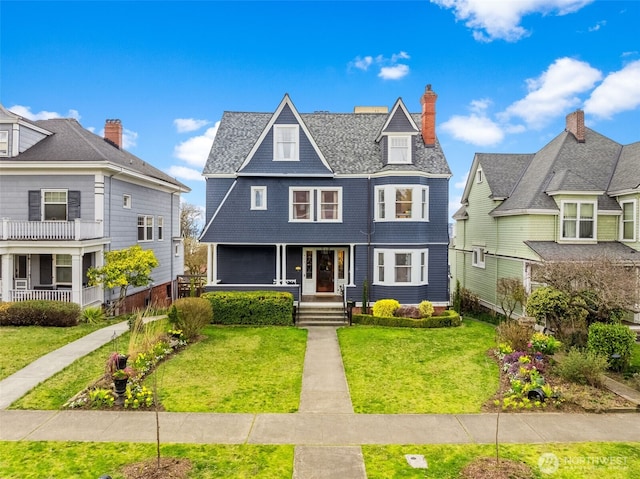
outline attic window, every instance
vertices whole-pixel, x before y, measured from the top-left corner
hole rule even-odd
[[[298,125],[274,125],[273,129],[274,141],[274,161],[299,161],[299,129]]]
[[[8,156],[9,153],[8,148],[9,150],[8,139],[8,131],[0,131],[0,156]]]
[[[388,164],[411,164],[411,137],[407,135],[408,136],[388,136]]]
[[[478,169],[476,173],[476,183],[482,183],[483,181],[483,174],[482,170]]]

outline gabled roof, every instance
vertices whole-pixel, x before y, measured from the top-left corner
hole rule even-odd
[[[636,190],[640,187],[640,141],[623,147],[619,160],[609,186],[609,190],[610,194],[614,194]]]
[[[414,148],[413,165],[390,165],[384,166],[380,144],[375,141],[389,117],[388,113],[336,113],[318,112],[316,113],[300,113],[299,117],[327,163],[335,174],[371,174],[388,171],[413,171],[450,177],[451,173],[445,157],[437,140],[435,147],[426,148],[419,134],[412,137]],[[224,112],[206,164],[203,170],[203,175],[235,175],[258,141],[272,118],[273,113],[231,112]],[[416,125],[421,125],[421,114],[410,114],[411,121]]]
[[[585,142],[578,142],[572,133],[565,131],[556,137],[533,156],[524,169],[521,177],[506,200],[492,211],[491,215],[501,215],[519,211],[532,210],[548,210],[557,211],[558,207],[549,193],[562,191],[591,192],[599,196],[599,210],[615,210],[619,209],[615,201],[602,193],[607,191],[611,176],[615,169],[622,149],[621,145],[588,128],[585,128]]]
[[[119,149],[99,136],[92,133],[81,126],[76,119],[51,119],[32,122],[37,126],[53,133],[14,158],[2,158],[0,161],[27,162],[37,162],[43,165],[56,163],[73,162],[103,162],[122,167],[130,171],[174,185],[184,191],[190,191],[190,188],[129,152]]]
[[[401,98],[398,98],[395,103],[385,122],[382,126],[377,138],[376,136],[376,141],[380,141],[381,137],[386,133],[397,132],[417,134],[420,131],[414,120],[406,108]]]

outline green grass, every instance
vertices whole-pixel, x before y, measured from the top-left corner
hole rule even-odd
[[[222,327],[208,326],[203,332],[207,339],[194,344],[162,365],[157,372],[158,378],[158,390],[162,405],[168,411],[209,412],[245,412],[254,413],[263,412],[284,413],[298,411],[307,332],[299,328],[277,327]],[[148,379],[147,384],[153,384],[153,375]]]
[[[362,326],[338,329],[338,335],[354,411],[360,413],[478,413],[483,403],[496,393],[498,386],[498,366],[485,352],[495,344],[495,330],[493,326],[479,322],[465,320],[463,326],[455,328],[421,329],[366,327]]]
[[[94,331],[112,325],[115,321],[104,321],[97,324],[83,324],[73,327],[58,327],[24,326],[19,327],[11,326],[0,327],[0,368],[0,381],[26,366],[40,357],[48,353],[80,338]]]
[[[524,461],[533,469],[536,478],[571,479],[590,479],[604,477],[608,479],[630,479],[640,477],[640,443],[576,443],[568,444],[553,443],[549,444],[508,444],[500,445],[500,458]],[[390,478],[419,479],[435,478],[440,479],[457,479],[461,470],[477,457],[495,457],[495,447],[491,445],[414,445],[392,446],[362,446],[368,479],[386,479]],[[541,472],[538,462],[543,454],[554,454],[558,460],[558,470],[549,474]],[[406,461],[405,454],[423,454],[428,463],[428,469],[413,469]],[[542,463],[543,467],[549,463]]]
[[[122,466],[156,457],[155,444],[117,443],[40,442],[0,442],[0,478],[5,479],[95,479],[106,473],[114,479],[120,479],[124,477],[121,472]],[[291,478],[293,466],[293,446],[225,445],[163,445],[161,449],[161,457],[189,458],[193,465],[189,477],[194,479],[231,478],[251,478],[274,479]]]

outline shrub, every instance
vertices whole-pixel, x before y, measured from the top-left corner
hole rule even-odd
[[[580,384],[587,384],[593,386],[601,386],[605,371],[607,367],[607,358],[590,350],[582,351],[576,348],[572,348],[557,366],[558,374],[563,378],[569,381]]]
[[[222,291],[205,293],[201,297],[210,301],[214,317],[212,321],[216,324],[276,325],[291,325],[293,321],[293,294],[285,292],[263,291]]]
[[[81,313],[80,320],[81,322],[89,324],[97,324],[105,319],[105,315],[101,307],[88,307],[83,309]]]
[[[609,367],[616,367],[625,368],[629,366],[631,356],[631,352],[635,342],[635,334],[626,326],[619,324],[595,323],[589,327],[587,344],[588,349],[607,358]],[[612,354],[617,354],[621,357],[616,360],[612,358]]]
[[[538,352],[549,355],[553,355],[563,344],[552,336],[546,335],[540,332],[535,332],[532,337],[529,346],[534,352]]]
[[[428,318],[416,319],[400,317],[384,317],[362,314],[354,314],[352,318],[353,324],[370,325],[378,326],[397,327],[427,328],[450,327],[456,327],[461,325],[462,321],[459,314],[455,311],[451,310],[445,310],[441,315]]]
[[[212,321],[213,317],[211,304],[207,299],[196,297],[185,297],[176,299],[170,309],[168,316],[171,323],[174,329],[181,330],[185,338],[190,339],[194,338],[199,335],[202,329]]]
[[[394,312],[400,307],[400,303],[394,299],[382,299],[375,302],[373,306],[373,316],[384,317],[390,317],[394,316]]]
[[[31,300],[27,301],[8,303],[8,307],[0,309],[0,325],[25,326],[47,326],[64,327],[77,326],[81,311],[79,304],[57,301]]]
[[[481,308],[479,298],[480,297],[469,290],[465,288],[461,288],[460,293],[460,312],[475,314],[481,312]]]
[[[418,307],[412,306],[401,306],[394,311],[393,316],[400,317],[418,319],[422,318],[421,312]]]
[[[533,332],[533,328],[513,320],[508,320],[499,324],[497,330],[498,342],[509,345],[513,351],[524,351],[527,349],[529,341]]]
[[[418,307],[422,318],[427,318],[432,316],[435,310],[434,309],[433,304],[429,301],[425,300],[420,303]]]

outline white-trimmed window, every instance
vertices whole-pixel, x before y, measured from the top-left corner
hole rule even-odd
[[[388,138],[388,164],[410,164],[412,160],[411,151],[411,136],[407,135],[398,136],[394,135],[390,135]]]
[[[635,200],[621,202],[622,213],[621,220],[621,241],[636,241],[636,230],[637,204]]]
[[[45,221],[67,221],[67,190],[43,190],[43,217]]]
[[[483,171],[480,169],[479,168],[476,172],[476,183],[482,183],[483,181]]]
[[[290,197],[289,220],[299,222],[342,222],[342,188],[305,188],[291,187],[289,191]]]
[[[376,199],[376,208],[375,217],[376,221],[428,221],[429,201],[429,191],[427,186],[419,185],[385,185],[376,187],[375,195]]]
[[[137,224],[138,228],[138,241],[140,242],[153,241],[153,232],[154,220],[153,216],[143,215],[139,215]]]
[[[8,156],[9,154],[9,142],[8,140],[9,136],[9,132],[7,131],[0,131],[0,156]]]
[[[72,259],[71,255],[65,254],[56,254],[55,257],[55,281],[58,285],[63,284],[72,285]]]
[[[299,161],[299,125],[274,125],[273,129],[274,161]]]
[[[572,202],[566,201],[561,203],[561,216],[562,226],[561,224],[562,239],[574,239],[579,240],[596,238],[595,230],[596,226],[595,222],[596,202]]]
[[[251,210],[267,210],[267,186],[251,186]]]
[[[123,194],[123,208],[127,209],[131,209],[132,205],[132,200],[131,195],[127,194]]]
[[[472,265],[476,267],[483,268],[485,268],[485,249],[482,247],[473,247],[472,254]]]
[[[157,236],[158,241],[162,241],[164,238],[163,232],[164,228],[164,217],[162,216],[158,216],[157,220],[158,238]]]
[[[428,284],[428,249],[375,249],[374,257],[375,259],[375,265],[374,269],[375,273],[374,282],[378,284],[405,286],[411,286]]]

